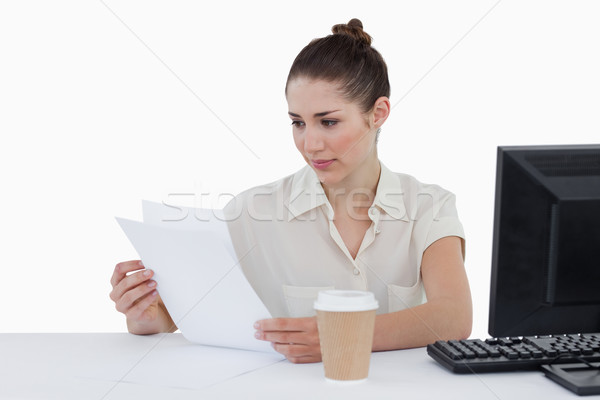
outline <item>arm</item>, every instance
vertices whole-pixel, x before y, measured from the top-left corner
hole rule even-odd
[[[462,239],[457,237],[443,237],[432,244],[424,251],[421,267],[422,277],[428,300],[425,304],[412,308],[392,313],[378,315],[376,319],[373,348],[374,351],[398,349],[424,346],[437,340],[462,339],[467,338],[470,334],[472,326],[472,306],[469,286],[463,262]]]

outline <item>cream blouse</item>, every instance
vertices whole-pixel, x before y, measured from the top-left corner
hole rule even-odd
[[[333,210],[314,171],[308,165],[294,174],[269,184],[252,188],[236,196],[224,209],[230,232],[240,264],[248,280],[274,317],[298,317],[314,315],[313,304],[319,290],[330,289],[372,290],[379,302],[379,313],[392,312],[419,305],[427,301],[421,278],[420,268],[423,253],[434,241],[447,236],[464,237],[464,232],[456,211],[454,195],[438,186],[421,183],[411,176],[392,172],[382,164],[375,200],[367,212],[372,223],[366,232],[356,257],[352,258],[333,222]]]

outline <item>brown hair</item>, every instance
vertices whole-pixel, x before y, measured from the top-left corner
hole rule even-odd
[[[364,31],[361,21],[355,18],[350,20],[347,24],[337,24],[332,27],[332,34],[322,38],[314,39],[299,53],[293,63],[288,76],[285,93],[290,82],[295,78],[302,77],[313,79],[320,79],[340,84],[341,91],[348,101],[356,102],[365,113],[371,110],[377,98],[384,96],[390,97],[390,88],[386,64],[379,52],[371,46],[372,37]]]

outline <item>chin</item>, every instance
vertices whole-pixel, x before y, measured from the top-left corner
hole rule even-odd
[[[315,170],[317,176],[320,182],[325,185],[329,186],[333,186],[339,183],[340,181],[339,177],[334,172],[330,172]]]

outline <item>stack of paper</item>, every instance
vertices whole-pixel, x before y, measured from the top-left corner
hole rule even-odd
[[[138,253],[145,267],[155,272],[154,278],[157,282],[157,289],[168,311],[186,339],[200,344],[259,351],[275,352],[269,343],[255,339],[253,324],[258,320],[271,317],[266,308],[246,279],[240,267],[221,211],[169,206],[163,204],[143,201],[143,222],[117,218],[118,222]]]

